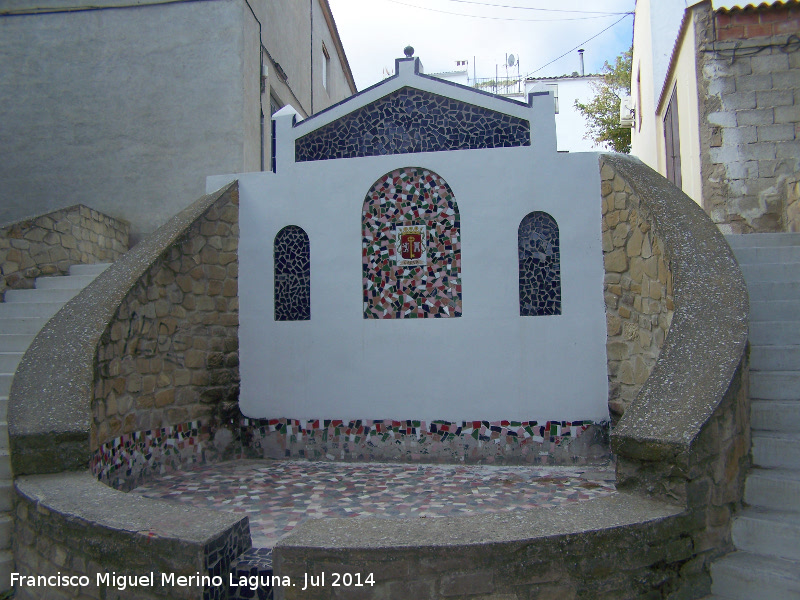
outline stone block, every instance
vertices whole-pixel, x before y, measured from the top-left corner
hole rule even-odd
[[[737,126],[748,126],[769,125],[774,123],[774,110],[772,107],[764,108],[748,110],[740,110],[735,112]]]
[[[628,260],[624,250],[622,249],[618,249],[604,255],[605,269],[608,272],[612,272],[621,273],[626,271],[628,266]]]
[[[789,61],[787,55],[782,53],[778,53],[767,55],[758,55],[754,56],[749,59],[751,69],[753,74],[768,74],[787,71],[789,68]]]
[[[774,120],[776,124],[791,123],[796,123],[800,122],[800,103],[789,106],[779,106],[774,109]]]
[[[795,129],[793,124],[789,123],[785,124],[759,126],[757,129],[758,131],[758,141],[762,142],[787,141],[791,141],[795,139]]]
[[[725,96],[722,100],[723,108],[726,110],[739,110],[754,109],[757,107],[756,96],[755,92],[748,91],[746,92],[737,92]]]
[[[794,101],[794,91],[790,89],[788,90],[774,90],[756,91],[756,102],[757,108],[770,108],[793,105]]]
[[[735,83],[736,91],[748,91],[771,90],[773,85],[772,73],[760,73],[743,76],[735,79]]]

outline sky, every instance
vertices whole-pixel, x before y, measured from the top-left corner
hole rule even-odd
[[[613,63],[615,57],[630,47],[632,41],[633,15],[635,0],[562,0],[558,2],[539,0],[328,0],[331,7],[357,87],[360,91],[394,73],[394,59],[403,57],[403,49],[410,44],[428,74],[456,70],[456,61],[468,60],[470,76],[494,78],[496,70],[502,78],[506,75],[507,55],[512,54],[519,61],[519,74],[542,77],[570,74],[579,70],[578,47],[584,48],[585,73],[599,73],[605,61]],[[517,65],[508,69],[508,76],[517,76]]]

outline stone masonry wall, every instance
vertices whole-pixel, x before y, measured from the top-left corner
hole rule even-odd
[[[648,377],[657,359],[671,323],[674,305],[670,264],[657,231],[653,230],[652,219],[631,188],[610,166],[601,163],[602,223],[602,240],[606,272],[604,286],[607,322],[607,353],[609,384],[609,408],[613,421],[618,420]]]
[[[697,30],[697,66],[700,97],[700,128],[704,209],[724,233],[772,232],[786,230],[782,220],[786,178],[800,170],[800,39],[796,36],[800,30],[800,7],[795,5],[740,9],[712,13],[709,2],[695,8],[694,17]]]
[[[114,486],[129,487],[147,473],[206,459],[208,452],[216,453],[233,436],[222,434],[215,445],[209,443],[218,423],[238,416],[238,221],[238,192],[234,191],[224,196],[193,224],[188,233],[159,259],[130,291],[103,335],[97,350],[91,447],[96,454],[91,467],[97,476]]]
[[[112,262],[128,250],[129,223],[105,215],[82,205],[73,206],[4,226],[0,230],[0,300],[6,289],[18,289],[33,288],[35,278],[44,275],[67,275],[70,265],[84,263]]]

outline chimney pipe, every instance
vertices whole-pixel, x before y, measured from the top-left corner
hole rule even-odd
[[[580,75],[583,76],[585,75],[584,62],[584,49],[579,49],[578,52],[580,60]]]

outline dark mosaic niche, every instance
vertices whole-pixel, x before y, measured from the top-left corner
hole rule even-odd
[[[561,291],[559,233],[556,221],[547,213],[537,211],[529,214],[521,221],[518,231],[519,283],[520,316],[561,315]]]
[[[275,237],[274,246],[274,308],[276,321],[287,321],[310,320],[310,244],[308,236],[301,227],[290,225],[281,229]]]
[[[530,146],[530,123],[526,120],[417,89],[404,87],[296,140],[296,162],[410,153],[489,148]]]
[[[460,270],[461,258],[460,233],[460,216],[455,198],[447,182],[434,172],[422,168],[408,167],[388,173],[377,180],[367,193],[362,210],[362,252],[364,319],[461,317],[462,311]],[[427,231],[426,264],[417,266],[400,266],[396,260],[396,229],[397,225],[422,227]]]

